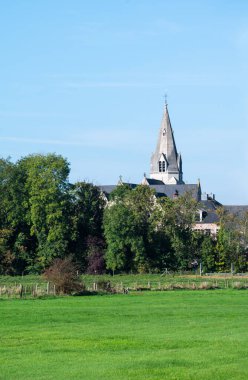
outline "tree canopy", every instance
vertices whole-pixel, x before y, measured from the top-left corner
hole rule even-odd
[[[199,206],[190,193],[171,199],[167,197],[159,197],[149,186],[141,185],[132,188],[127,184],[119,184],[111,194],[108,201],[98,187],[86,182],[69,183],[69,162],[59,154],[37,154],[24,157],[15,163],[8,159],[0,159],[0,274],[41,273],[56,259],[70,258],[81,272],[93,273],[114,272],[162,272],[167,269],[172,270],[192,270],[197,263],[201,263],[205,271],[229,271],[231,267],[238,271],[247,271],[248,237],[248,212],[239,217],[228,213],[223,209],[219,209],[220,229],[217,237],[208,236],[193,230]]]

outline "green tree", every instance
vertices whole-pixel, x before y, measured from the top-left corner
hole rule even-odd
[[[9,229],[3,228],[1,229],[0,230],[0,274],[13,274],[14,272],[13,264],[15,257],[11,248],[11,244],[10,244],[13,231]]]
[[[6,247],[6,253],[8,257],[12,257],[12,269],[13,273],[22,273],[28,264],[27,260],[28,256],[27,254],[23,255],[24,251],[27,253],[31,250],[35,244],[34,239],[30,237],[30,227],[26,218],[28,206],[28,195],[25,189],[26,176],[26,172],[21,169],[19,165],[11,163],[9,159],[5,160],[1,158],[0,163],[0,228],[10,231],[8,239],[8,250]],[[26,236],[25,243],[25,248],[22,242],[21,249],[18,249],[18,242],[19,240],[18,235]]]
[[[144,249],[142,238],[139,235],[139,230],[135,215],[126,204],[121,203],[117,203],[106,208],[104,215],[104,233],[107,245],[106,258],[105,256],[107,268],[113,271],[119,270],[128,272],[128,271],[132,270],[136,271],[137,268],[135,264],[135,256],[141,255]]]
[[[88,251],[92,251],[93,247],[90,247],[91,243],[96,241],[89,237],[95,237],[101,240],[103,235],[102,227],[105,202],[99,189],[99,188],[90,183],[82,182],[78,182],[70,187],[70,214],[69,218],[70,222],[70,239],[69,250],[75,257],[82,270],[86,269],[88,258]]]
[[[158,229],[162,229],[162,231],[167,237],[167,263],[166,267],[176,270],[180,269],[184,270],[189,269],[193,260],[197,258],[198,252],[196,241],[192,228],[194,224],[197,207],[197,203],[193,198],[191,193],[187,193],[174,199],[164,198],[159,201],[158,216],[157,215]]]
[[[53,258],[65,256],[67,245],[68,226],[66,216],[67,216],[68,196],[68,186],[69,164],[62,156],[52,154],[46,155],[30,155],[20,160],[17,164],[21,171],[25,176],[24,190],[27,195],[25,198],[24,205],[26,212],[25,218],[30,228],[30,234],[37,239],[36,257],[31,265],[34,269],[40,270],[50,264]]]
[[[118,184],[115,189],[111,192],[110,197],[110,201],[119,202],[117,201],[122,201],[132,192],[132,188],[127,184],[123,183],[125,184]]]
[[[216,249],[217,261],[217,265],[220,271],[229,271],[231,266],[234,265],[235,271],[243,271],[247,270],[247,213],[241,213],[241,215],[228,212],[223,208],[219,208],[218,212],[220,219],[220,229],[218,233],[217,240]]]
[[[214,272],[215,270],[215,243],[214,239],[210,236],[207,235],[203,235],[203,238],[201,244],[201,259],[203,266],[203,270],[206,272]]]
[[[104,229],[107,246],[106,259],[107,267],[113,270],[117,269],[126,271],[145,272],[149,270],[154,266],[156,251],[154,248],[154,236],[153,232],[154,226],[152,217],[156,204],[155,192],[147,186],[141,185],[132,190],[126,185],[119,185],[112,194],[111,201],[105,211],[104,224]]]

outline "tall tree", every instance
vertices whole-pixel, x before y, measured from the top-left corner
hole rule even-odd
[[[129,272],[138,270],[135,264],[135,257],[142,255],[144,248],[142,239],[139,235],[139,230],[135,215],[126,204],[118,202],[106,208],[104,215],[104,232],[107,244],[106,259],[107,268],[112,270],[113,272],[117,270]]]
[[[53,258],[62,256],[66,253],[68,226],[66,218],[66,211],[68,204],[68,185],[69,165],[66,159],[61,156],[52,154],[46,155],[30,155],[20,160],[17,164],[25,174],[26,178],[24,185],[24,189],[28,195],[28,205],[26,205],[26,219],[30,228],[30,234],[36,238],[38,243],[36,256],[32,264],[35,269],[39,270],[49,265]]]
[[[92,255],[94,250],[97,250],[99,255],[101,249],[104,245],[102,241],[103,237],[102,225],[103,221],[103,214],[105,203],[99,188],[90,183],[82,182],[78,182],[70,187],[70,237],[69,250],[75,257],[82,270],[86,269],[88,261],[88,251]],[[98,248],[97,246],[97,242],[99,242]]]

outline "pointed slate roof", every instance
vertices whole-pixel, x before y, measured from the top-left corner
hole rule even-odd
[[[171,125],[167,104],[165,104],[161,125],[157,142],[156,150],[152,156],[151,163],[151,173],[158,173],[158,163],[162,155],[164,155],[168,164],[167,170],[166,171],[170,173],[178,173],[181,169],[182,164],[181,155],[178,155],[173,132]]]

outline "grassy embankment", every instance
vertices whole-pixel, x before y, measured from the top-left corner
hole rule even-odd
[[[0,300],[0,379],[37,380],[63,379],[112,380],[124,380],[198,379],[205,380],[209,379],[239,380],[248,378],[248,345],[247,341],[248,315],[248,295],[247,291],[229,290],[210,291],[146,292],[123,295],[118,295],[56,298],[52,299]]]

